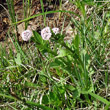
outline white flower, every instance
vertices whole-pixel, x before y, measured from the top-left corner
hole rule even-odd
[[[59,28],[53,28],[52,30],[55,34],[55,35],[59,33]]]
[[[22,32],[22,36],[21,34],[23,40],[25,41],[29,41],[32,36],[32,31],[28,30],[26,30]]]
[[[45,27],[45,28],[41,30],[41,36],[43,40],[49,40],[52,34],[50,28],[51,27]],[[55,35],[59,33],[59,28],[53,28],[52,30],[55,34]]]
[[[44,40],[49,40],[52,34],[50,33],[45,33],[42,38]]]
[[[51,35],[51,31],[49,27],[47,27],[41,30],[41,36],[43,40],[49,40],[52,34]]]

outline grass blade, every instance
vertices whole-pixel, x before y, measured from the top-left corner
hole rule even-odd
[[[41,5],[42,13],[44,13],[44,9],[43,0],[40,0]],[[44,25],[46,26],[46,18],[45,14],[43,15],[44,19],[43,17],[44,21]]]
[[[90,92],[89,94],[93,97],[102,102],[108,105],[110,104],[110,102],[102,97],[96,94]]]
[[[52,108],[41,105],[34,102],[26,101],[26,104],[33,106],[36,106],[44,110],[55,110],[53,109]]]
[[[36,17],[48,14],[56,13],[60,12],[73,14],[79,17],[81,17],[79,15],[71,11],[59,10],[55,10],[57,11],[50,11],[42,13],[37,14],[32,16],[20,21],[14,23],[12,24],[16,24],[27,21]]]
[[[16,98],[9,95],[7,95],[0,93],[0,96],[8,98],[14,100],[16,100]]]

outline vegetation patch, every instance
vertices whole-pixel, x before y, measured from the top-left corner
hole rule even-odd
[[[1,10],[6,14],[1,14],[0,25],[0,66],[0,109],[3,110],[64,110],[110,110],[110,100],[109,96],[110,92],[109,86],[110,82],[109,80],[110,66],[109,60],[110,56],[109,47],[110,49],[110,12],[109,7],[110,3],[109,1],[85,0],[19,0],[17,1],[9,0],[1,1]]]

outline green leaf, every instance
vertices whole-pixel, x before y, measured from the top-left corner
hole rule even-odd
[[[40,82],[46,83],[47,82],[47,78],[46,77],[41,75],[40,77],[39,75]]]
[[[43,0],[40,0],[42,12],[44,13],[44,9]],[[43,15],[44,19],[44,23],[46,26],[46,18],[45,14]]]
[[[59,95],[53,92],[51,92],[49,93],[50,103],[56,105],[54,106],[59,106],[63,103],[62,102],[59,98],[61,97],[57,96]]]
[[[95,34],[94,38],[97,40],[101,40],[99,39],[100,37],[100,33],[101,32],[97,31],[93,33]]]
[[[74,43],[76,48],[79,49],[79,42],[80,44],[78,33],[75,37]]]
[[[16,100],[17,99],[9,95],[7,95],[0,93],[0,96],[10,99]]]
[[[44,95],[42,99],[42,103],[44,104],[48,104],[49,102],[48,96],[46,95]]]
[[[36,43],[40,44],[38,45],[43,44],[43,40],[39,33],[35,31],[33,31],[33,34],[35,39],[34,39]]]
[[[75,88],[71,85],[67,84],[66,83],[65,88],[71,91],[73,91],[77,88]]]
[[[72,11],[61,10],[57,10],[55,11],[49,11],[42,13],[37,14],[22,20],[14,23],[12,24],[16,24],[27,21],[36,17],[48,14],[56,13],[60,12],[65,13],[69,13],[77,16],[80,17],[77,13],[75,13]]]
[[[61,66],[62,67],[64,67],[64,63],[58,59],[56,59],[50,63],[50,67],[54,67],[53,68]]]
[[[102,97],[98,95],[91,92],[89,94],[93,97],[102,102],[108,105],[110,104],[110,102]]]
[[[17,53],[17,58],[15,58],[15,60],[16,64],[21,65],[21,60],[20,53]]]
[[[77,89],[73,91],[72,95],[74,99],[78,98],[80,95],[79,91]]]
[[[58,100],[57,99],[58,97],[57,96],[54,92],[50,92],[49,94],[51,102],[52,101]]]
[[[63,57],[68,55],[68,51],[65,49],[60,48],[59,51],[59,56],[58,54],[57,59],[59,57]]]
[[[59,93],[64,95],[65,91],[65,88],[62,86],[58,87],[58,89]]]
[[[27,82],[27,80],[24,85],[26,87],[33,88],[37,88],[38,86],[38,85],[31,82]]]
[[[37,106],[37,107],[42,109],[45,110],[55,110],[49,107],[45,106],[44,106],[34,102],[28,101],[26,101],[26,104],[32,106]]]

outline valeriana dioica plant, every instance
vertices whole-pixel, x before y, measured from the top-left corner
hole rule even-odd
[[[57,28],[50,29],[48,26],[41,31],[41,35],[34,31],[33,33],[34,37],[34,40],[39,51],[43,58],[43,62],[45,59],[45,63],[48,63],[46,70],[47,71],[47,75],[49,75],[49,77],[54,77],[51,79],[58,79],[58,78],[67,77],[65,80],[64,78],[61,82],[61,79],[59,79],[59,85],[63,88],[63,93],[61,97],[64,97],[64,99],[58,99],[63,101],[61,102],[64,103],[63,100],[65,100],[67,94],[68,95],[69,95],[67,91],[66,92],[66,87],[70,87],[66,85],[68,85],[68,82],[74,84],[72,87],[73,90],[71,91],[75,98],[79,97],[81,94],[85,94],[84,97],[89,101],[87,93],[88,94],[89,92],[93,91],[92,85],[89,74],[89,55],[83,49],[84,55],[88,57],[88,61],[87,59],[85,63],[84,61],[83,63],[82,57],[80,53],[79,44],[79,37],[77,34],[76,36],[73,40],[71,46],[68,42],[64,42],[64,35],[62,35],[59,33],[59,29]],[[51,93],[53,91],[54,93],[54,86],[59,86],[56,84],[50,89]],[[51,48],[51,46],[53,43],[53,48]],[[86,67],[85,68],[85,64],[86,62]],[[58,90],[57,92],[59,92]]]
[[[0,61],[1,72],[3,79],[1,84],[1,88],[0,97],[2,100],[5,96],[6,98],[7,99],[2,102],[6,102],[8,97],[10,99],[9,102],[16,100],[23,102],[20,105],[18,101],[17,105],[15,101],[14,105],[16,104],[19,109],[25,109],[25,107],[30,110],[42,108],[42,110],[52,110],[52,109],[56,110],[63,109],[61,110],[80,109],[100,109],[104,108],[106,110],[110,107],[110,102],[104,98],[109,98],[108,77],[107,58],[108,54],[107,50],[109,46],[109,21],[101,16],[95,10],[93,4],[91,15],[87,15],[85,11],[89,11],[85,4],[89,2],[89,0],[85,0],[81,1],[77,0],[73,1],[74,0],[69,0],[77,7],[80,15],[79,15],[74,12],[63,10],[52,11],[44,12],[43,4],[42,0],[41,0],[42,13],[37,14],[29,17],[30,13],[30,0],[26,0],[27,7],[25,8],[25,1],[23,0],[24,11],[24,17],[26,19],[16,22],[13,10],[9,9],[9,13],[13,15],[13,16],[10,15],[14,24],[22,22],[26,22],[25,29],[27,29],[28,23],[30,19],[43,15],[44,17],[44,25],[46,18],[46,14],[62,12],[62,13],[67,13],[71,14],[71,22],[75,26],[72,29],[72,33],[75,29],[75,33],[74,35],[72,40],[71,38],[71,43],[65,40],[65,36],[63,32],[63,25],[61,35],[59,29],[60,28],[55,28],[51,29],[51,27],[46,27],[41,31],[41,35],[34,31],[33,30],[33,35],[32,40],[36,43],[32,43],[32,46],[25,47],[23,44],[23,49],[17,41],[12,39],[12,41],[16,49],[17,53],[14,57],[11,49],[10,55],[6,54],[5,49],[1,48],[2,51],[0,52],[1,56]],[[32,35],[32,31],[26,30],[22,34],[22,39],[25,41],[29,41]],[[105,81],[99,81],[98,77],[100,73],[102,76],[101,80],[103,80],[103,76],[105,77]],[[103,91],[105,91],[105,87],[102,91],[105,82],[106,88],[106,93],[102,96]],[[8,2],[8,8],[13,1]],[[105,70],[102,71],[102,69],[106,69],[106,72],[104,73]],[[78,19],[74,19],[77,15]],[[11,34],[8,34],[10,37],[11,39]],[[26,9],[29,9],[28,12]],[[105,108],[105,104],[107,105]],[[12,35],[15,36],[15,34]],[[7,57],[10,56],[10,58]]]

